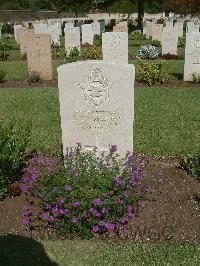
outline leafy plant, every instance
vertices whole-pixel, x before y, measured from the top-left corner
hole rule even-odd
[[[195,84],[200,84],[200,74],[194,73],[192,75],[192,82]]]
[[[194,177],[199,179],[200,181],[200,153],[196,154],[183,157],[181,160],[180,164],[182,169],[183,169],[189,174]]]
[[[94,41],[94,45],[100,47],[102,46],[102,36],[100,35],[95,35]]]
[[[5,76],[6,78],[7,72],[5,70],[1,69],[0,70],[0,83],[3,83],[5,80]]]
[[[150,86],[156,83],[157,82],[162,84],[167,82],[170,78],[170,76],[167,72],[166,67],[166,63],[163,61],[161,61],[157,63],[150,63],[152,64],[142,61],[144,60],[140,60],[138,67],[138,74],[137,79],[145,84]]]
[[[39,73],[35,71],[34,71],[30,73],[29,74],[27,81],[29,84],[34,83],[41,83],[42,81],[42,80]]]
[[[54,45],[52,51],[53,59],[62,58],[65,56],[65,49],[64,48],[57,45]]]
[[[160,47],[161,46],[161,42],[158,40],[152,40],[152,45],[156,47]]]
[[[82,52],[82,57],[85,59],[100,59],[101,57],[101,50],[96,46],[94,45],[88,48],[83,49]]]
[[[145,199],[147,191],[146,179],[143,174],[143,167],[151,158],[140,159],[136,154],[127,153],[125,158],[119,157],[116,152],[116,145],[112,145],[109,155],[97,156],[96,151],[84,152],[81,148],[81,144],[77,142],[77,147],[68,149],[67,155],[64,162],[65,167],[57,167],[55,160],[46,159],[42,156],[36,156],[25,170],[21,185],[23,191],[27,192],[27,190],[41,199],[40,206],[41,210],[35,218],[31,210],[25,212],[24,219],[24,224],[31,226],[37,221],[37,226],[39,225],[55,229],[58,234],[65,237],[68,232],[72,236],[81,236],[85,238],[89,238],[96,234],[107,234],[110,232],[118,232],[124,229],[130,220],[134,219],[137,207],[141,204],[143,199]],[[31,175],[32,169],[36,169],[34,176]]]
[[[80,55],[79,51],[77,47],[74,47],[74,48],[70,50],[70,54],[66,57],[66,62],[69,63],[78,61]]]
[[[142,31],[136,30],[138,31],[135,31],[129,34],[129,39],[131,40],[135,40],[137,43],[137,45],[141,45],[142,41],[146,38],[145,37],[141,32]]]
[[[12,122],[5,126],[0,125],[0,194],[2,198],[5,195],[8,185],[14,183],[19,177],[19,173],[23,166],[23,156],[27,146],[29,142],[30,131],[30,127],[26,125],[27,126],[21,126],[17,129],[14,123]]]
[[[178,40],[178,47],[184,47],[185,46],[185,42],[186,42],[184,35],[183,37],[179,37]]]
[[[0,61],[6,61],[8,59],[9,55],[8,51],[12,48],[7,44],[4,42],[0,42]]]
[[[141,47],[138,53],[138,58],[145,59],[155,59],[159,57],[159,52],[156,48],[156,47],[149,44],[148,45],[142,46]]]

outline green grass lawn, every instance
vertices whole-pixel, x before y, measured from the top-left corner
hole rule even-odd
[[[200,105],[199,107],[200,91],[198,88],[188,89],[181,88],[177,89],[165,88],[140,88],[135,90],[135,113],[134,136],[134,146],[136,151],[141,154],[164,155],[181,155],[191,153],[199,152],[200,148]],[[19,125],[25,122],[32,122],[32,131],[30,148],[34,148],[48,153],[53,152],[58,153],[60,148],[61,142],[60,120],[59,113],[58,90],[55,88],[20,88],[14,89],[2,88],[0,91],[0,113],[1,121],[8,121],[13,117],[17,119]]]
[[[189,245],[140,245],[130,242],[106,243],[102,241],[73,240],[73,241],[68,240],[62,241],[37,241],[30,239],[15,237],[8,237],[0,237],[0,253],[1,265],[16,266],[16,265],[33,266],[68,266],[75,266],[114,265],[121,265],[125,266],[134,265],[190,265],[192,266],[199,265],[200,259],[200,247]]]

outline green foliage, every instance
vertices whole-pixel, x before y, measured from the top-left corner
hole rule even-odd
[[[184,47],[185,45],[186,40],[184,36],[183,37],[179,37],[178,40],[178,47]]]
[[[142,43],[144,39],[145,41],[145,36],[139,31],[133,31],[135,32],[131,32],[129,35],[129,39],[131,40],[135,40],[138,46],[139,44],[139,47]]]
[[[0,197],[2,197],[6,191],[8,185],[13,183],[18,180],[20,171],[23,166],[23,157],[26,148],[29,142],[30,129],[29,126],[20,126],[20,128],[17,128],[14,122],[11,122],[7,125],[0,125]]]
[[[39,73],[35,71],[34,71],[30,73],[29,74],[27,81],[29,84],[34,83],[41,83],[42,81],[42,80]]]
[[[6,61],[8,59],[9,55],[8,51],[12,49],[12,47],[6,43],[5,42],[1,42],[0,40],[0,61]]]
[[[57,59],[62,58],[65,56],[65,49],[62,47],[58,45],[53,45],[52,53],[53,59]]]
[[[195,84],[200,84],[200,74],[194,73],[192,75],[192,82]]]
[[[146,197],[146,179],[143,174],[143,167],[150,159],[149,157],[144,159],[139,158],[136,154],[127,153],[125,158],[122,159],[116,152],[116,145],[112,145],[109,155],[97,155],[95,150],[90,152],[84,152],[81,148],[81,144],[77,142],[77,147],[68,149],[67,155],[64,162],[65,166],[55,171],[55,165],[50,171],[42,170],[44,174],[39,177],[36,184],[30,183],[31,192],[37,196],[42,195],[40,206],[42,211],[39,215],[39,219],[43,225],[57,228],[57,234],[64,236],[68,233],[72,236],[80,236],[86,238],[92,237],[95,233],[102,234],[107,234],[112,231],[119,232],[123,226],[123,229],[129,221],[135,218],[135,214],[138,202]],[[43,162],[48,160],[34,158],[34,162],[39,161]],[[25,185],[29,187],[29,183],[25,180]],[[28,169],[32,168],[34,166],[29,166]]]
[[[161,46],[161,42],[158,40],[152,40],[152,45],[156,47],[160,47]]]
[[[183,157],[181,160],[181,168],[187,171],[187,173],[194,177],[199,179],[200,181],[200,153],[196,154]]]
[[[72,49],[71,50],[69,54],[66,58],[66,62],[68,63],[77,62],[79,58],[80,54],[78,49],[79,48],[75,47]]]
[[[162,84],[167,82],[170,78],[170,76],[167,72],[166,68],[166,64],[165,61],[160,61],[157,63],[149,63],[145,62],[142,60],[140,60],[138,67],[138,74],[137,79],[145,84],[150,86],[156,83],[157,82]]]
[[[85,48],[82,50],[82,57],[85,59],[100,59],[101,57],[101,51],[97,46],[93,45],[89,46],[91,47]]]
[[[5,76],[6,78],[7,72],[5,70],[1,69],[0,70],[0,83],[3,83],[5,80]]]
[[[101,47],[102,45],[102,36],[100,35],[95,35],[94,40],[94,45],[98,47]]]

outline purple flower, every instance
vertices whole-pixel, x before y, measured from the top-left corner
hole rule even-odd
[[[76,207],[80,206],[80,202],[76,201],[72,203],[73,208],[74,207]]]
[[[97,218],[101,216],[101,215],[96,209],[92,208],[91,207],[90,211],[93,215],[96,219]]]
[[[135,214],[134,213],[130,211],[131,212],[127,212],[127,214],[128,218],[133,219],[135,218]]]
[[[98,224],[100,226],[105,226],[106,225],[105,221],[99,221]]]
[[[73,217],[71,220],[71,224],[72,223],[74,224],[78,222],[78,218],[77,217]]]
[[[109,230],[114,231],[115,229],[115,225],[110,223],[105,223],[105,226],[107,230]]]
[[[117,198],[112,202],[116,205],[118,205],[122,204],[122,200],[119,198]]]
[[[112,153],[117,151],[117,145],[113,144],[112,146],[111,144],[111,151]]]
[[[29,189],[29,187],[23,184],[20,184],[21,191],[23,192],[27,192]]]
[[[94,207],[102,205],[102,203],[101,199],[97,198],[96,197],[93,201],[93,205],[96,206]]]
[[[128,191],[124,191],[123,195],[125,196],[123,197],[129,197],[129,192]]]
[[[76,142],[77,147],[80,148],[81,148],[81,142]]]
[[[109,212],[109,208],[103,208],[101,212],[103,213],[101,214],[107,214]]]
[[[31,180],[34,181],[36,181],[38,177],[36,174],[32,174],[31,176]]]
[[[27,217],[23,219],[23,224],[25,225],[29,225],[30,223],[30,221]]]
[[[144,201],[140,200],[138,202],[139,207],[140,206],[144,206]]]
[[[65,185],[65,187],[64,187],[66,191],[71,191],[72,189],[73,188],[69,185]]]
[[[53,172],[53,168],[52,167],[48,167],[48,172],[51,173]]]
[[[63,205],[65,201],[65,199],[63,198],[59,198],[57,202],[59,203],[57,204]]]
[[[118,187],[122,186],[124,183],[124,182],[120,177],[116,177],[114,181],[115,182],[115,186]]]
[[[99,228],[98,226],[93,226],[92,231],[94,233],[98,233],[100,229]]]
[[[104,192],[100,194],[103,194],[101,195],[105,197],[108,196],[109,193],[108,192]]]
[[[127,221],[125,217],[122,217],[119,221],[120,223],[124,225],[125,223],[126,225]]]
[[[65,216],[69,213],[69,210],[67,209],[59,209],[59,214]]]
[[[58,213],[58,208],[57,207],[53,207],[51,210],[53,215],[58,215],[59,211]]]
[[[82,214],[82,218],[83,220],[87,220],[88,216],[86,212],[85,212]]]
[[[49,213],[47,212],[45,212],[41,214],[41,218],[44,220],[48,220],[49,218]]]

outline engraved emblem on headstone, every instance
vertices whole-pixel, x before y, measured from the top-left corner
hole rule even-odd
[[[110,42],[111,47],[115,48],[115,49],[120,47],[120,37],[115,35],[113,35]]]
[[[79,88],[81,88],[82,89],[83,97],[87,102],[88,103],[95,107],[105,103],[109,98],[110,94],[110,89],[111,91],[112,84],[108,82],[108,80],[104,77],[103,76],[101,70],[96,66],[90,70],[90,76],[88,77],[86,82],[81,84],[77,84]]]

